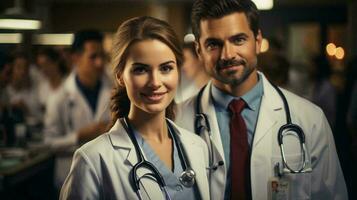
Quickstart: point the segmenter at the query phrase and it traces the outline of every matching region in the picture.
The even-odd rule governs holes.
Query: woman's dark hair
[[[200,21],[207,19],[217,19],[235,12],[244,12],[249,22],[250,28],[254,32],[254,36],[257,36],[259,31],[259,13],[257,8],[255,4],[250,0],[196,0],[193,5],[191,13],[192,30],[194,34],[197,41],[199,40],[200,36]]]
[[[177,66],[180,67],[182,63],[182,50],[177,35],[167,22],[152,17],[144,16],[142,17],[135,17],[124,22],[118,29],[114,37],[114,40],[112,52],[112,64],[115,77],[121,77],[123,73],[127,58],[130,46],[137,42],[143,41],[149,39],[153,39],[158,40],[166,44],[173,52],[175,54]],[[123,117],[128,115],[130,107],[130,101],[127,95],[125,86],[116,83],[111,99],[111,110],[113,123],[119,118]],[[166,109],[166,117],[172,119],[175,117],[174,110],[175,104],[173,100]]]

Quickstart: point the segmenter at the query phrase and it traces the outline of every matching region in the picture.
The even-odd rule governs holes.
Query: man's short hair
[[[84,48],[84,44],[88,41],[102,42],[103,40],[103,34],[97,30],[93,29],[88,29],[86,30],[82,30],[77,32],[74,37],[74,40],[71,47],[72,52],[75,53],[82,52]]]
[[[207,19],[217,19],[235,12],[243,12],[247,17],[250,27],[254,34],[254,36],[258,36],[259,26],[259,13],[257,8],[255,4],[250,0],[196,0],[193,5],[191,15],[191,19],[192,29],[196,39],[198,41],[200,37],[200,21]]]

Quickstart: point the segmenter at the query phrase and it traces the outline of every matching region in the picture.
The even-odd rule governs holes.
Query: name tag
[[[268,181],[268,199],[271,200],[286,200],[290,199],[290,184],[288,180],[286,178],[282,177],[271,177]]]

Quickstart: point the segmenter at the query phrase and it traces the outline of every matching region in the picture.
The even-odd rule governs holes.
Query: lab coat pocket
[[[290,199],[293,200],[306,200],[311,199],[311,173],[297,173],[295,174],[289,173],[283,175],[286,180],[288,180],[290,187]],[[290,168],[294,170],[296,170],[300,168],[302,164],[301,155],[295,155],[286,155],[286,160]],[[280,167],[282,167],[282,160],[281,156],[277,157],[273,157],[272,160],[272,166],[275,166],[278,162]]]

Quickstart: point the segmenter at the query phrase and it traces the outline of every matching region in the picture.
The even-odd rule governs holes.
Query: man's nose
[[[229,60],[234,59],[236,54],[235,55],[235,50],[234,45],[227,43],[223,45],[221,52],[221,60]]]

